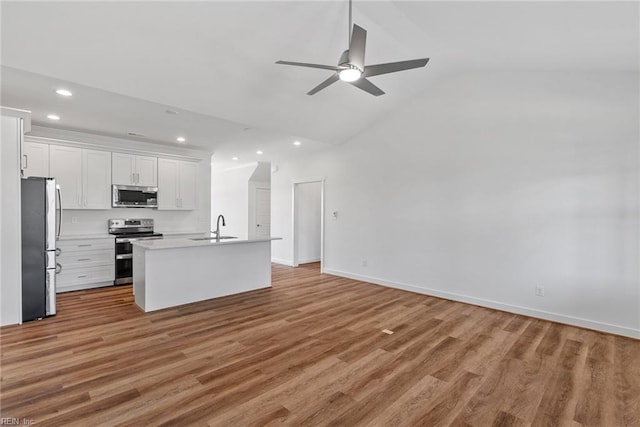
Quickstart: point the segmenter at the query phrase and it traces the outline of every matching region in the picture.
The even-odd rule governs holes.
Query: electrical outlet
[[[71,223],[74,224],[78,223],[78,218],[76,217],[71,217]]]
[[[544,286],[538,285],[537,284],[535,291],[537,296],[539,296],[543,297],[545,294],[545,290]]]

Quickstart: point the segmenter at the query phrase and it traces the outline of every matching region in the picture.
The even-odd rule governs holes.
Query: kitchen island
[[[272,237],[262,238],[228,238],[220,240],[201,238],[179,238],[133,241],[133,290],[136,304],[146,312],[233,294],[271,287],[271,241],[281,239]]]

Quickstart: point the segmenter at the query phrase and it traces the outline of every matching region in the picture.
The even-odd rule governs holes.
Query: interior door
[[[255,214],[256,222],[256,237],[269,237],[271,233],[270,232],[270,189],[260,188],[256,188],[256,201],[255,205],[256,209],[256,216]]]

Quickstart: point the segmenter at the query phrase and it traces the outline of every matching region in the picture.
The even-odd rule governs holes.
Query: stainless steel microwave
[[[157,196],[158,188],[156,187],[117,185],[113,184],[112,187],[112,207],[139,208],[157,208]]]

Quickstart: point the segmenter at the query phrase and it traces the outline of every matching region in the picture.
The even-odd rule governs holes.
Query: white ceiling
[[[427,57],[432,58],[426,68],[372,78],[387,94],[377,98],[341,82],[311,97],[306,92],[330,75],[327,71],[275,65],[276,59],[334,64],[347,43],[347,1],[223,2],[1,2],[2,104],[34,110],[34,123],[52,125],[43,117],[55,108],[63,118],[56,126],[97,132],[121,137],[128,132],[142,133],[151,141],[174,145],[176,133],[184,133],[190,146],[256,161],[256,148],[290,150],[293,139],[302,139],[306,147],[340,143],[394,111],[410,99],[428,91],[445,75],[473,70],[638,70],[638,2],[504,2],[354,1],[354,21],[368,30],[367,64]],[[51,90],[63,82],[77,93],[71,100],[58,99]],[[164,113],[167,108],[180,113],[173,116]]]

